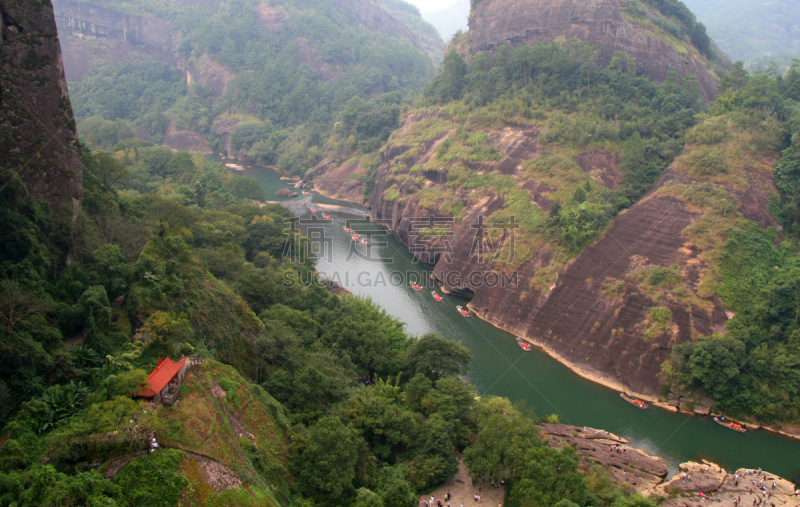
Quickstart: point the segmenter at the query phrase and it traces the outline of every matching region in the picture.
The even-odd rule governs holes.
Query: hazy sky
[[[406,0],[407,2],[417,6],[421,12],[427,12],[436,11],[450,6],[456,3],[456,0]]]

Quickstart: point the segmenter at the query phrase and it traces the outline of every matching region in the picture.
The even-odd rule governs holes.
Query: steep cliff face
[[[439,37],[426,36],[411,29],[397,17],[390,13],[388,4],[383,5],[366,0],[333,0],[333,4],[339,9],[357,18],[361,25],[374,31],[378,31],[393,37],[404,39],[419,49],[430,52],[442,51],[443,43]]]
[[[599,46],[599,64],[608,65],[617,51],[622,51],[636,62],[637,71],[658,82],[664,81],[670,71],[677,72],[681,79],[688,74],[695,75],[706,99],[712,99],[716,92],[717,78],[706,69],[707,59],[691,46],[668,34],[658,30],[648,18],[652,13],[645,14],[639,19],[624,14],[620,0],[481,0],[470,15],[470,49],[473,54],[482,51],[490,51],[504,43],[533,45],[537,43],[575,38]]]
[[[52,6],[49,0],[3,0],[3,30],[0,54],[0,151],[3,155],[0,163],[20,173],[34,196],[50,201],[57,207],[70,206],[75,214],[80,209],[82,196],[82,167],[78,142],[62,64],[60,48]]]
[[[534,125],[512,125],[489,131],[488,141],[500,155],[468,165],[481,179],[494,178],[496,182],[469,190],[470,184],[453,189],[454,173],[433,168],[446,154],[442,148],[457,135],[458,122],[443,111],[410,114],[386,146],[370,203],[373,217],[388,225],[391,233],[432,269],[443,290],[472,299],[468,305],[481,317],[535,344],[586,376],[614,387],[656,397],[665,379],[661,372],[674,345],[724,330],[731,315],[717,293],[719,252],[729,231],[752,221],[765,228],[778,226],[767,211],[770,194],[776,192],[771,169],[776,159],[778,129],[753,130],[732,124],[727,117],[710,118],[688,133],[685,152],[664,173],[650,192],[630,209],[620,214],[602,237],[575,257],[565,257],[564,246],[546,234],[526,233],[524,224],[547,212],[572,189],[581,172],[590,176],[594,185],[612,189],[620,182],[619,154],[598,147],[566,152],[574,162],[572,170],[548,179],[547,173],[529,170],[553,155],[552,146],[541,145],[539,128]],[[509,210],[524,227],[517,229],[492,229],[491,223],[509,219]],[[429,216],[452,217],[435,224],[420,224],[419,220]],[[511,193],[512,183],[526,193]]]
[[[59,30],[64,46],[64,66],[67,79],[71,81],[79,81],[91,72],[93,65],[100,61],[113,62],[135,62],[152,59],[171,64],[178,64],[173,52],[176,46],[177,32],[171,24],[158,18],[137,16],[93,4],[70,0],[54,0],[53,5]]]

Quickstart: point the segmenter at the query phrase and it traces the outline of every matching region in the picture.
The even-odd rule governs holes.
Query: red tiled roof
[[[178,373],[184,365],[186,358],[176,362],[168,358],[162,361],[159,357],[159,364],[148,376],[147,386],[145,386],[139,391],[133,394],[142,397],[153,397],[160,393],[166,386]]]

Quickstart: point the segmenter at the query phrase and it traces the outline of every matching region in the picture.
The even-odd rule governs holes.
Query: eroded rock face
[[[579,373],[604,385],[656,399],[667,379],[662,370],[675,345],[703,336],[725,332],[725,325],[733,315],[704,281],[714,279],[713,250],[722,246],[724,238],[703,236],[713,223],[718,230],[728,213],[734,211],[764,227],[778,227],[768,212],[769,194],[777,192],[771,176],[776,154],[766,152],[739,158],[740,167],[730,167],[730,172],[703,183],[687,165],[707,148],[691,144],[638,203],[620,214],[597,241],[575,257],[565,260],[560,244],[545,237],[513,244],[513,234],[501,239],[482,257],[476,249],[482,222],[507,205],[507,197],[491,186],[449,188],[447,168],[439,169],[437,154],[460,126],[445,110],[409,113],[382,153],[370,202],[372,219],[379,221],[421,261],[431,267],[444,292],[471,299],[469,306],[480,317],[538,346]],[[534,125],[509,125],[483,132],[501,157],[463,164],[471,171],[511,178],[544,215],[552,210],[560,184],[575,175],[548,179],[545,172],[530,172],[530,161],[546,156],[551,148],[539,144],[539,129]],[[578,171],[590,176],[593,184],[615,189],[623,175],[618,152],[598,146],[568,153]],[[713,411],[713,400],[676,392],[669,400],[669,407],[705,415]],[[330,195],[345,188],[351,174],[356,174],[356,163],[328,169],[320,179]],[[460,214],[449,223],[447,236],[425,236],[420,220],[430,216],[453,217],[453,208]],[[512,262],[494,264],[491,257],[505,245],[520,258]],[[670,273],[681,281],[658,287],[651,282],[652,273]],[[725,148],[742,155],[741,147],[725,144]],[[669,316],[657,326],[656,315]],[[707,204],[708,199],[722,199],[716,204]]]
[[[682,78],[688,74],[696,76],[703,94],[708,101],[716,94],[717,79],[706,70],[702,56],[680,53],[673,44],[623,17],[619,0],[481,0],[470,15],[470,49],[473,54],[482,51],[491,51],[502,43],[534,45],[538,42],[549,42],[574,38],[598,46],[600,65],[608,65],[616,52],[621,51],[636,61],[637,70],[655,81],[661,82],[666,79],[668,71],[675,71]]]
[[[90,73],[94,64],[99,60],[122,62],[136,62],[155,59],[164,63],[177,64],[173,52],[177,43],[177,31],[168,22],[152,17],[137,16],[87,3],[70,0],[52,0],[57,23],[65,44],[64,59],[65,72],[70,81],[78,81]],[[91,45],[84,42],[91,41]]]
[[[629,445],[627,440],[604,431],[586,427],[580,427],[561,424],[543,424],[540,431],[547,440],[550,447],[561,449],[566,445],[573,446],[581,457],[581,471],[588,473],[594,465],[598,465],[609,473],[611,478],[619,484],[628,486],[643,494],[648,494],[663,482],[668,473],[668,468],[663,459],[651,456],[636,448]]]
[[[404,24],[396,19],[388,12],[376,3],[365,0],[333,0],[333,4],[339,9],[355,17],[361,25],[372,30],[384,33],[393,37],[405,39],[414,46],[421,50],[441,49],[444,43],[440,40],[424,40],[419,37]]]
[[[49,201],[58,209],[71,208],[73,215],[80,209],[82,196],[82,167],[78,141],[62,63],[60,47],[52,6],[48,0],[2,0],[3,10],[2,44],[0,48],[0,142],[1,164],[19,173],[35,197]]]

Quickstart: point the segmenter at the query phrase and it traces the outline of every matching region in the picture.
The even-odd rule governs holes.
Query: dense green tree
[[[582,506],[590,505],[591,496],[581,474],[578,470],[579,462],[579,456],[574,448],[567,446],[561,450],[554,449],[544,446],[535,446],[527,450],[524,458],[525,466],[520,475],[520,479],[513,484],[513,495],[539,505],[556,505],[561,502],[575,504]]]
[[[460,99],[464,91],[468,69],[467,65],[461,55],[452,48],[445,56],[440,72],[427,89],[426,93],[434,97],[441,102],[446,102]]]
[[[479,428],[476,442],[464,451],[465,462],[475,478],[492,474],[495,478],[510,474],[511,478],[519,476],[520,470],[529,465],[530,460],[525,454],[531,448],[544,446],[538,435],[538,431],[532,419],[511,404],[507,399],[496,397],[482,398],[475,409]]]
[[[421,373],[432,380],[436,380],[447,375],[462,375],[466,373],[472,357],[471,351],[457,342],[445,338],[435,333],[429,333],[424,335],[409,348],[406,360],[407,364],[407,372],[412,376]]]
[[[358,437],[356,431],[341,422],[338,418],[329,416],[321,418],[309,428],[303,440],[294,442],[298,448],[293,458],[292,467],[298,486],[303,493],[315,499],[323,505],[339,505],[343,499],[353,494],[353,483],[356,473],[355,467],[358,457]]]

